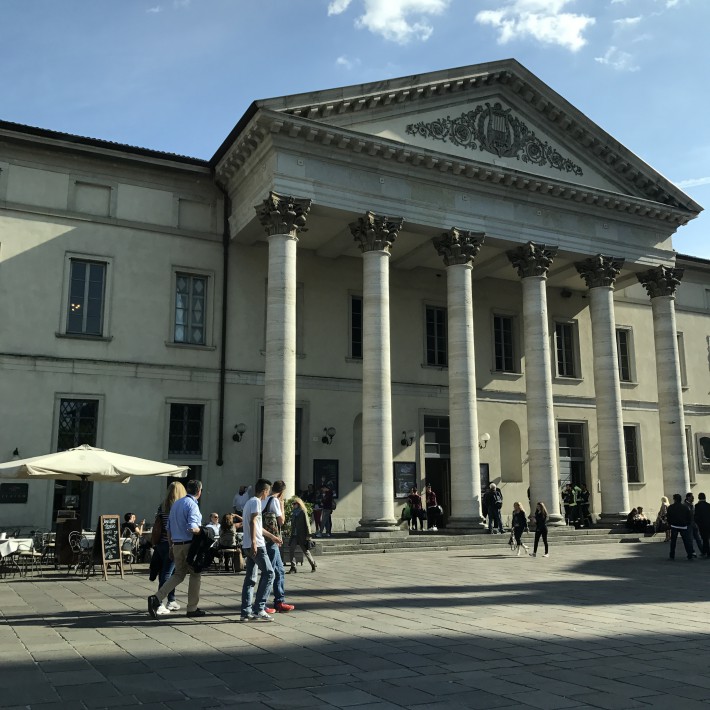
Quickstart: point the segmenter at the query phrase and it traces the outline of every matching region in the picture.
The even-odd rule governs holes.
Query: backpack
[[[262,519],[263,529],[275,536],[280,536],[280,531],[277,514],[269,509],[273,500],[273,496],[270,496],[268,500],[263,513],[262,514]]]
[[[497,489],[496,490],[493,495],[493,498],[495,502],[497,508],[500,509],[502,508],[503,496],[501,491]]]

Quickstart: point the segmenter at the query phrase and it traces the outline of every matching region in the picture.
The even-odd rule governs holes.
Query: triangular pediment
[[[604,131],[516,61],[505,60],[496,62],[373,83],[258,101],[254,106],[357,133],[466,161],[488,164],[500,170],[509,169],[548,179],[654,202],[696,214],[703,209],[683,192]]]

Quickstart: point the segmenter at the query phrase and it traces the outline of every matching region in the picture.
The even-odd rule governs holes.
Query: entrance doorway
[[[558,422],[559,476],[560,488],[568,484],[579,486],[586,481],[585,430],[585,424],[565,422]]]
[[[436,494],[437,500],[442,507],[444,512],[439,526],[445,528],[451,509],[450,443],[449,416],[425,416],[423,423],[425,443],[425,484],[431,484],[433,490]]]

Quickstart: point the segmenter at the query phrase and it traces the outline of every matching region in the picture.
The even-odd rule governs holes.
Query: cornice
[[[291,113],[259,109],[231,147],[220,160],[215,169],[218,179],[226,184],[245,168],[249,169],[256,153],[268,136],[274,137],[283,136],[322,146],[329,150],[359,154],[469,179],[475,181],[514,188],[527,193],[593,206],[611,211],[668,223],[678,226],[686,224],[695,216],[693,212],[676,204],[670,205],[650,199],[640,198],[566,182],[501,166],[497,166],[417,147],[296,116]]]

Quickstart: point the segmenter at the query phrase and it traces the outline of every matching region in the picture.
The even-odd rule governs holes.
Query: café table
[[[0,576],[4,576],[9,571],[22,573],[22,570],[18,563],[16,553],[20,550],[33,550],[33,538],[9,538],[4,540],[0,541]]]

